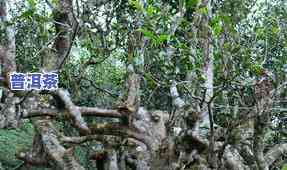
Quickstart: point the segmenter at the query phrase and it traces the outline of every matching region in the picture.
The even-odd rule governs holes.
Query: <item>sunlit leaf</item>
[[[128,0],[129,4],[137,10],[140,11],[144,11],[144,9],[142,5],[139,0],[129,0],[129,2]]]
[[[163,35],[159,35],[158,38],[159,42],[161,43],[170,39],[170,36],[169,35],[161,34]]]
[[[152,16],[156,13],[156,9],[151,5],[150,4],[147,8],[146,13],[147,11],[147,15],[151,17]]]
[[[272,32],[275,34],[277,34],[279,31],[278,27],[274,26],[273,28],[272,26]]]
[[[142,33],[143,33],[144,36],[148,38],[155,38],[155,36],[153,32],[143,28],[138,29],[138,31]]]
[[[207,7],[202,7],[198,9],[197,12],[201,14],[206,14],[204,15],[208,14],[208,10]]]

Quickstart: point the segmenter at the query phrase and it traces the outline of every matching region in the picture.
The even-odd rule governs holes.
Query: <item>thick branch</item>
[[[268,165],[269,166],[276,161],[279,157],[287,154],[287,145],[286,143],[284,144],[279,144],[273,147],[266,153],[264,157],[266,162]]]
[[[61,145],[57,138],[58,134],[51,122],[52,121],[48,119],[44,119],[42,120],[38,120],[34,121],[34,124],[38,132],[40,133],[41,139],[43,146],[44,151],[47,153],[51,160],[55,162],[57,167],[64,170],[84,170],[84,168],[77,162],[72,153],[72,150],[66,149]]]
[[[109,109],[105,109],[94,107],[84,107],[76,106],[80,111],[83,117],[84,116],[90,116],[103,117],[116,118],[120,118],[124,116],[116,110]],[[22,118],[42,117],[45,116],[53,116],[51,117],[59,116],[64,112],[63,110],[47,108],[43,108],[41,109],[33,110],[29,110],[22,113]]]
[[[78,107],[75,106],[71,100],[71,99],[68,92],[63,90],[64,89],[58,89],[56,92],[56,93],[64,103],[65,105],[65,107],[68,111],[74,122],[76,127],[80,129],[82,131],[86,133],[90,133],[90,131],[85,121],[82,117],[81,113]]]
[[[82,114],[83,112],[83,115],[87,116],[91,116],[106,117],[117,118],[121,118],[123,115],[119,112],[116,110],[103,109],[95,107],[78,107],[81,112]]]
[[[124,106],[120,106],[119,109],[121,112],[134,113],[137,109],[139,105],[139,99],[140,101],[139,95],[140,83],[140,79],[138,74],[134,73],[133,66],[131,65],[128,66],[131,67],[127,69],[132,69],[128,71],[129,73],[127,74],[129,74],[127,82],[127,87],[128,89],[126,99],[123,105]]]
[[[143,143],[147,146],[148,149],[151,149],[153,144],[152,140],[147,136],[143,134],[141,134],[133,130],[126,126],[123,126],[119,124],[103,124],[105,125],[100,125],[90,126],[91,133],[94,134],[111,135],[116,136],[120,136],[132,138],[137,140]]]
[[[16,71],[15,52],[16,52],[15,39],[15,30],[13,26],[14,25],[8,25],[8,23],[11,19],[9,13],[8,15],[9,7],[9,1],[4,0],[0,0],[0,24],[6,25],[4,28],[3,32],[5,32],[5,33],[0,42],[0,62],[1,66],[0,67],[1,75],[4,76],[4,81],[6,86],[8,87],[9,85],[9,73]]]
[[[243,160],[243,159],[240,155],[238,151],[234,148],[232,146],[228,145],[226,148],[223,156],[225,160],[224,164],[225,164],[226,169],[233,170],[238,170],[247,169],[246,165],[244,165]]]
[[[85,143],[85,142],[94,140],[98,141],[102,141],[106,140],[104,136],[94,135],[88,135],[88,136],[72,137],[64,136],[60,138],[60,141],[66,143],[78,144]]]
[[[53,50],[55,50],[48,55],[50,56],[45,56],[43,62],[42,60],[44,72],[45,71],[58,71],[62,66],[66,59],[69,55],[72,45],[78,31],[79,24],[73,12],[73,5],[72,0],[59,0],[59,1],[58,5],[54,7],[53,12],[53,17],[55,21],[55,26],[56,32],[58,36],[56,38],[53,44]]]
[[[185,102],[180,98],[176,85],[177,85],[175,81],[173,81],[171,86],[170,88],[170,92],[173,102],[174,106],[178,108],[178,109],[182,108],[185,104]]]
[[[270,121],[270,115],[272,103],[271,94],[272,84],[268,76],[263,74],[257,82],[255,86],[256,108],[256,115],[254,123],[254,137],[253,144],[254,154],[257,166],[259,170],[268,170],[268,166],[263,154],[264,148],[264,136],[267,128]]]

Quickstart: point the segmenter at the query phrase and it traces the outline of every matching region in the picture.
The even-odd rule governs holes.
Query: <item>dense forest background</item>
[[[210,170],[287,170],[287,75],[287,0],[112,0],[0,0],[0,68],[2,78],[0,84],[0,170],[42,170],[46,169],[83,170]],[[56,71],[59,75],[59,89],[51,91],[44,90],[12,91],[9,86],[9,74],[16,71],[23,73]]]

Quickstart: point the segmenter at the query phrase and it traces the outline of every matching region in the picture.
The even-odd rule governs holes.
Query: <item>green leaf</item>
[[[154,15],[156,13],[156,9],[151,5],[148,6],[146,11],[148,16],[150,17]]]
[[[186,8],[195,8],[196,4],[197,6],[198,0],[187,0],[186,6],[188,7]]]
[[[201,14],[206,14],[204,15],[208,14],[208,10],[207,7],[202,7],[198,9],[197,12]]]
[[[231,17],[226,15],[221,15],[221,17],[223,21],[226,25],[228,25],[232,24]]]
[[[60,0],[51,0],[51,3],[56,6],[58,6],[60,2],[58,1]]]
[[[131,6],[135,8],[136,8],[136,10],[140,11],[144,11],[144,9],[142,5],[139,1],[140,0],[130,0],[128,1]]]
[[[168,35],[162,34],[158,36],[153,35],[152,39],[151,37],[152,42],[151,43],[153,47],[156,47],[160,45],[165,41],[169,40],[170,38],[170,36]]]
[[[35,1],[37,0],[27,0],[27,1],[29,5],[32,9],[36,9],[37,2]]]
[[[215,36],[218,36],[223,30],[222,26],[218,23],[212,26],[212,30]]]
[[[211,21],[209,22],[209,26],[210,25],[215,36],[218,36],[223,30],[221,23],[222,22],[221,20],[221,16],[220,16],[216,15],[218,16],[213,17]]]
[[[257,36],[260,40],[260,38],[265,36],[265,33],[264,28],[260,28],[260,26],[258,29],[258,26],[255,30]]]
[[[155,88],[157,84],[153,78],[152,77],[151,73],[147,72],[145,74],[144,72],[144,77],[148,84],[151,88]]]
[[[252,64],[251,67],[251,72],[258,76],[261,75],[262,71],[263,71],[263,67],[261,65],[254,63],[256,64]]]
[[[274,26],[272,28],[272,32],[275,34],[277,34],[279,31],[278,27]]]
[[[32,9],[28,10],[22,13],[19,17],[20,18],[28,19],[32,19],[32,18],[34,14],[34,10],[30,10]]]
[[[139,28],[138,31],[143,33],[144,36],[148,38],[153,39],[156,37],[154,33],[153,32],[143,28]]]
[[[284,164],[282,168],[282,170],[287,170],[287,164]]]
[[[170,36],[169,35],[161,34],[163,35],[159,35],[158,38],[157,38],[160,43],[161,43],[170,39]]]

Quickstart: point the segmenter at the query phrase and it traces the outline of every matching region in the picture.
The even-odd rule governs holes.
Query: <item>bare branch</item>
[[[153,142],[152,142],[151,138],[143,134],[137,132],[129,128],[129,127],[118,124],[101,124],[103,125],[96,124],[98,125],[90,126],[89,126],[92,134],[93,134],[112,135],[117,136],[127,137],[135,139],[143,143],[147,146],[147,148],[151,150],[153,146]]]
[[[170,93],[173,100],[173,102],[174,106],[175,106],[179,109],[183,107],[185,104],[185,103],[179,96],[179,95],[176,85],[178,84],[174,81],[173,81],[171,86],[170,89]]]
[[[87,78],[83,78],[85,77],[81,78],[89,82],[91,86],[92,86],[96,89],[101,91],[111,96],[112,97],[119,97],[119,95],[109,91],[109,90],[98,87],[93,81]]]

